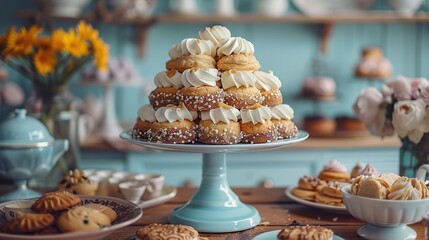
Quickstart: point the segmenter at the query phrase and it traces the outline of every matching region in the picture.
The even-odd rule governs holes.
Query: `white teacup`
[[[164,176],[159,174],[139,174],[134,177],[134,179],[140,182],[141,182],[147,186],[147,188],[143,196],[143,199],[150,199],[158,197],[162,194],[162,190],[164,185]]]
[[[109,185],[109,195],[112,196],[117,197],[121,197],[121,193],[119,189],[119,184],[123,182],[132,181],[134,178],[134,174],[125,172],[119,172],[115,173],[107,180]]]
[[[14,201],[9,204],[6,204],[4,207],[4,211],[7,222],[17,217],[17,213],[19,212],[26,213],[32,212],[31,207],[35,201],[36,200],[20,200],[18,201]]]
[[[134,203],[138,203],[141,199],[146,189],[146,185],[142,182],[138,181],[129,181],[125,182],[119,183],[119,189],[122,195],[129,201]]]

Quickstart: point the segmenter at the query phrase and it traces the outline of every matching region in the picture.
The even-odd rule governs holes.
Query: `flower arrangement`
[[[400,158],[403,160],[408,151],[413,158],[408,164],[414,168],[418,168],[422,164],[429,162],[429,81],[424,78],[409,78],[400,76],[395,79],[387,81],[380,90],[373,87],[364,88],[360,93],[353,107],[354,111],[359,119],[363,121],[371,133],[380,136],[390,136],[396,133],[401,138],[402,144]],[[401,168],[401,173],[405,170]]]
[[[17,30],[12,26],[4,35],[0,36],[0,61],[2,61],[29,79],[33,85],[33,91],[37,100],[40,100],[42,105],[40,115],[41,120],[45,122],[55,114],[54,102],[54,97],[63,91],[72,75],[83,66],[92,60],[97,67],[102,70],[106,69],[109,56],[109,46],[99,37],[99,33],[90,25],[82,21],[77,26],[66,31],[63,29],[54,29],[50,35],[51,36],[42,34],[42,28],[38,26],[32,26],[28,28],[23,27]]]

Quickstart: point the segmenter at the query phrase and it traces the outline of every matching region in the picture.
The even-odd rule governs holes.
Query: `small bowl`
[[[118,185],[120,191],[124,197],[126,199],[131,202],[136,203],[138,203],[141,199],[146,189],[146,185],[142,182],[138,181],[126,181],[128,182],[123,182]]]
[[[139,175],[135,175],[134,179],[137,181],[141,182],[145,185],[147,186],[146,190],[143,196],[143,199],[150,199],[158,197],[161,195],[164,184],[165,177],[163,175],[157,174],[137,174]]]
[[[362,227],[357,231],[358,235],[366,239],[389,240],[396,240],[415,239],[417,235],[415,231],[406,225],[421,221],[424,215],[429,212],[429,198],[426,198],[418,200],[392,200],[376,199],[358,196],[351,194],[351,185],[347,185],[341,189],[344,203],[350,214],[356,218],[368,223]]]
[[[17,200],[19,201],[15,201],[8,203],[10,204],[5,204],[4,209],[5,216],[7,221],[9,221],[17,217],[17,212],[28,213],[28,212],[32,212],[31,207],[35,201],[36,200]]]

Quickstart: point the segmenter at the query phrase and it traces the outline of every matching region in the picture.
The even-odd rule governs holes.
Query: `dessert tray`
[[[226,161],[226,153],[239,152],[264,151],[277,149],[301,142],[308,138],[308,133],[304,131],[299,131],[296,137],[289,139],[281,140],[270,143],[256,144],[211,145],[201,144],[173,144],[155,143],[132,138],[131,131],[127,131],[120,134],[121,138],[127,141],[140,146],[159,150],[195,153],[201,153],[203,161],[202,172],[202,180],[200,187],[188,202],[175,208],[170,215],[168,219],[170,223],[189,225],[193,227],[200,232],[212,233],[221,232],[235,232],[245,230],[254,227],[260,223],[261,218],[257,210],[252,206],[242,203],[238,197],[231,189],[227,180]]]
[[[126,200],[112,197],[102,196],[98,196],[80,195],[81,202],[85,204],[92,203],[102,204],[111,208],[117,212],[118,216],[117,220],[110,226],[102,229],[96,230],[76,232],[47,235],[24,235],[14,234],[0,233],[0,240],[65,240],[89,240],[102,239],[114,232],[131,224],[138,220],[143,214],[142,210],[136,205]],[[13,202],[19,202],[19,200],[15,201],[11,201],[0,204],[0,225],[7,221],[4,210],[5,205],[9,204],[13,204]]]
[[[328,212],[340,214],[349,214],[346,207],[344,206],[335,206],[324,204],[314,202],[302,199],[292,194],[292,190],[294,187],[292,186],[287,188],[285,191],[285,195],[292,200],[303,205],[315,208]]]
[[[271,231],[263,233],[262,233],[253,238],[253,240],[273,240],[277,239],[277,234],[281,231],[279,230],[273,230],[275,231]],[[338,236],[334,235],[332,239],[333,240],[344,240],[344,239]]]

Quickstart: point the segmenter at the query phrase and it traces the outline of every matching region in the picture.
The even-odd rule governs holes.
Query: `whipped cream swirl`
[[[181,77],[181,81],[185,88],[186,87],[192,87],[211,86],[216,86],[216,82],[220,80],[220,78],[218,75],[218,70],[214,68],[210,68],[206,69],[187,69],[182,73]]]
[[[255,86],[255,84],[257,80],[256,76],[251,72],[247,71],[242,71],[230,70],[222,73],[221,78],[222,87],[226,90],[232,87],[240,88],[241,86],[248,87]]]
[[[271,112],[269,108],[265,106],[259,106],[255,108],[250,108],[241,110],[241,118],[243,123],[246,123],[251,122],[254,124],[260,123],[264,123],[266,121],[271,119]]]
[[[328,164],[324,166],[323,171],[343,172],[347,172],[347,169],[345,165],[335,159],[332,159]]]
[[[152,105],[148,104],[145,105],[144,105],[138,109],[138,118],[139,116],[140,120],[150,122],[156,122],[155,111]]]
[[[218,108],[212,109],[208,111],[205,111],[201,112],[201,120],[210,120],[214,123],[216,124],[219,122],[223,122],[228,124],[230,121],[237,122],[240,114],[239,110],[223,103],[220,103]]]
[[[278,77],[274,76],[273,72],[271,71],[266,72],[260,71],[255,71],[253,74],[256,76],[257,80],[255,85],[259,90],[263,90],[267,91],[279,89],[281,86],[281,82]]]
[[[270,108],[273,120],[274,119],[280,120],[283,119],[290,120],[294,118],[294,111],[289,105],[285,104],[281,104]]]
[[[169,55],[171,59],[178,58],[183,56],[192,55],[203,55],[201,54],[209,55],[213,57],[216,55],[216,49],[214,45],[211,41],[198,39],[194,38],[186,38],[179,43],[171,46],[170,50],[169,51]]]
[[[231,38],[231,32],[225,27],[218,25],[217,25],[210,27],[206,27],[204,31],[200,31],[199,34],[199,38],[204,40],[208,40],[211,41],[217,48],[219,45],[219,41],[224,40],[222,39],[227,39]]]
[[[181,81],[181,73],[176,70],[172,69],[174,70],[167,71],[163,71],[158,73],[155,77],[154,82],[157,87],[174,87],[179,89],[183,87],[183,85]]]
[[[414,200],[421,199],[422,197],[422,192],[417,189],[415,189],[409,181],[396,181],[392,186],[387,196],[387,199],[394,200]]]
[[[181,122],[185,120],[191,121],[195,120],[198,116],[197,112],[195,111],[189,111],[182,102],[179,106],[171,105],[157,109],[155,113],[156,120],[159,122]]]
[[[220,58],[226,55],[236,54],[240,54],[253,55],[254,53],[254,46],[251,42],[246,40],[246,39],[239,37],[232,37],[230,38],[221,40],[219,44],[219,49],[217,50],[217,54]]]

